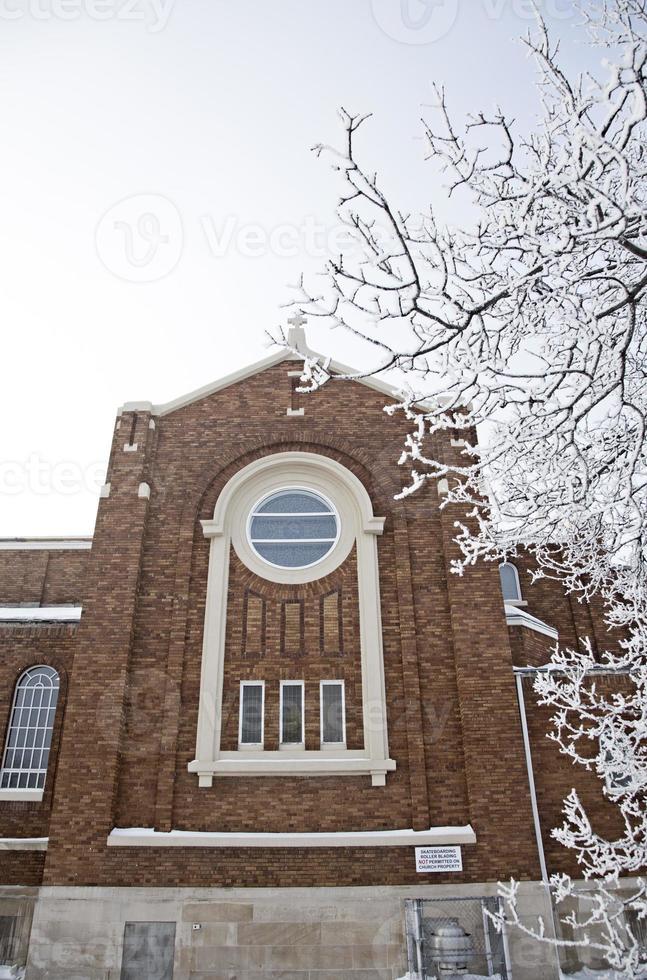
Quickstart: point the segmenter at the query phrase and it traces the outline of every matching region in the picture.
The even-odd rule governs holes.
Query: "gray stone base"
[[[173,980],[344,980],[396,980],[407,971],[404,913],[404,899],[495,895],[496,884],[437,886],[422,883],[418,886],[385,887],[252,889],[127,888],[41,887],[34,910],[26,980],[121,980],[125,923],[175,923]],[[558,973],[553,950],[512,933],[508,938],[514,980],[556,980]],[[539,883],[526,883],[520,888],[524,914],[531,920],[541,913],[550,922],[545,890]],[[141,976],[141,980],[157,980],[168,975],[164,972]],[[0,892],[0,904],[11,897],[10,887]]]

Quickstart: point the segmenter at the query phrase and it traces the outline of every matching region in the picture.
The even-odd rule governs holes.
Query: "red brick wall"
[[[488,786],[478,772],[494,738],[492,702],[511,695],[511,656],[497,596],[492,601],[496,613],[484,612],[485,628],[475,617],[457,666],[456,631],[444,583],[446,540],[432,487],[405,505],[393,499],[403,477],[396,464],[405,428],[402,420],[384,416],[382,396],[360,385],[330,386],[306,401],[304,417],[285,417],[290,395],[289,362],[157,420],[153,431],[146,413],[135,420],[137,452],[122,452],[133,418],[124,416],[113,445],[110,498],[101,502],[88,583],[86,613],[80,632],[74,698],[65,734],[61,771],[62,787],[55,810],[46,871],[47,882],[100,882],[297,884],[416,880],[411,853],[315,852],[304,862],[275,851],[214,854],[105,850],[105,837],[114,824],[216,830],[331,830],[397,828],[473,820],[485,845],[468,850],[466,875],[475,880],[510,872],[536,876],[533,837],[523,822],[505,815],[528,804],[524,785],[504,785],[492,770]],[[259,455],[296,448],[327,454],[351,468],[367,486],[376,513],[387,517],[385,533],[379,541],[390,752],[399,765],[384,787],[372,787],[366,777],[215,779],[213,789],[201,789],[186,765],[194,757],[208,552],[198,521],[211,516],[219,491],[235,471]],[[482,682],[477,702],[460,706],[460,687],[477,696],[469,681],[469,646],[484,629],[492,631],[487,663],[495,675],[493,692]],[[505,742],[508,759],[521,760],[514,705],[511,701],[499,714],[496,752]],[[257,581],[233,562],[231,609],[239,610],[245,581],[276,602],[285,590]],[[234,615],[228,636],[232,690],[237,697],[235,650],[241,649]],[[306,613],[307,644],[317,645],[316,603]],[[480,754],[466,773],[461,733],[468,727],[470,750]],[[481,574],[471,582],[480,595],[492,590],[492,577]],[[345,610],[344,643],[349,632],[349,670],[357,648]],[[141,479],[152,485],[150,504],[135,495]],[[316,658],[303,667],[319,677]],[[503,821],[503,832],[496,839],[495,826]],[[516,844],[510,869],[510,839]]]
[[[304,586],[281,586],[256,576],[241,563],[232,548],[230,564],[229,593],[223,696],[224,708],[221,747],[225,752],[238,749],[239,690],[240,680],[265,680],[265,749],[279,749],[279,685],[281,680],[303,680],[305,684],[305,700],[306,750],[320,749],[319,680],[343,679],[345,683],[347,748],[363,749],[362,687],[357,596],[357,566],[354,552],[330,575]],[[341,594],[342,649],[335,654],[322,651],[322,631],[321,598],[332,592]],[[248,653],[245,649],[245,610],[247,589],[264,602],[261,653]],[[285,644],[285,601],[297,602],[303,625],[293,653],[291,643]]]
[[[526,611],[549,625],[559,629],[559,645],[576,648],[582,639],[589,638],[594,651],[601,652],[605,649],[617,649],[622,634],[618,631],[610,631],[604,622],[604,608],[602,602],[594,601],[591,605],[580,602],[575,594],[567,595],[558,582],[551,579],[539,579],[533,582],[530,572],[536,566],[531,556],[527,555],[515,558],[514,563],[518,569],[523,600],[527,601]],[[534,632],[530,640],[530,630],[522,629],[525,644],[533,656],[538,656],[541,648],[548,652],[555,642]],[[522,659],[514,662],[516,666],[538,665],[543,659],[526,661]]]
[[[75,626],[37,627],[20,627],[2,626],[0,630],[0,730],[4,749],[16,682],[23,672],[31,666],[46,664],[56,669],[61,677],[48,771],[43,798],[40,802],[24,801],[0,801],[0,837],[47,837],[53,797],[57,787],[58,753],[66,709],[68,683],[73,664],[75,631]],[[39,882],[44,862],[44,853],[12,852],[0,850],[0,882],[7,884],[35,884]]]
[[[523,680],[529,736],[531,744],[537,799],[548,872],[564,872],[578,877],[578,866],[572,852],[563,847],[550,836],[551,830],[563,824],[563,801],[573,787],[577,788],[578,794],[585,805],[594,830],[604,838],[613,839],[622,836],[623,826],[618,809],[603,793],[602,783],[594,772],[589,772],[580,766],[574,766],[569,757],[560,753],[557,745],[547,737],[547,733],[552,730],[551,719],[554,709],[537,705],[530,677]],[[596,687],[610,693],[615,690],[621,690],[627,682],[622,679],[608,676],[596,678]],[[597,747],[591,745],[592,751]]]
[[[84,579],[89,557],[89,550],[0,550],[0,604],[32,603],[45,605],[82,603],[84,588]]]
[[[331,385],[304,401],[305,416],[286,417],[291,392],[290,361],[153,421],[148,412],[125,413],[115,430],[109,474],[111,496],[101,500],[92,552],[84,576],[84,616],[78,630],[75,662],[58,769],[45,876],[46,884],[283,885],[399,883],[417,882],[412,849],[294,850],[106,849],[106,836],[114,826],[215,830],[371,830],[473,823],[479,843],[464,849],[464,882],[509,877],[539,877],[512,668],[513,657],[495,565],[478,566],[461,578],[451,573],[455,511],[439,509],[435,488],[431,484],[404,502],[394,500],[405,475],[397,466],[406,424],[383,413],[383,396],[359,384]],[[398,762],[385,787],[371,787],[368,777],[216,778],[211,789],[201,789],[186,765],[194,758],[209,547],[199,522],[212,516],[217,496],[233,474],[256,457],[293,448],[327,455],[351,469],[367,488],[376,514],[386,517],[385,534],[378,540],[390,754]],[[287,597],[303,599],[305,655],[298,671],[315,690],[322,671],[338,670],[337,661],[320,654],[319,599],[324,590],[343,589],[343,654],[340,659],[351,692],[350,738],[359,739],[358,656],[354,555],[324,582],[292,589],[261,582],[232,558],[225,694],[227,747],[234,747],[240,671],[276,682],[288,668],[276,654],[281,645],[280,604]],[[268,651],[261,662],[244,656],[241,623],[246,587],[266,597]],[[541,592],[529,611],[568,632],[569,603],[551,592]],[[151,485],[150,501],[137,494],[141,482]],[[136,451],[124,452],[124,443],[137,443]]]

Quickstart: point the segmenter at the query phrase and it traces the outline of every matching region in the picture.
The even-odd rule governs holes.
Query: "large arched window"
[[[211,787],[214,776],[243,775],[368,775],[373,785],[385,785],[387,772],[395,771],[396,763],[389,756],[383,654],[377,539],[383,530],[384,518],[374,515],[370,498],[360,479],[340,463],[317,453],[281,452],[258,459],[239,470],[222,489],[215,506],[213,519],[202,521],[204,534],[210,541],[210,548],[195,759],[189,763],[189,771],[197,773],[200,787]],[[343,685],[337,681],[320,689],[323,715],[320,748],[304,748],[304,696],[303,677],[281,684],[281,749],[266,749],[262,738],[264,691],[260,683],[243,687],[238,751],[221,748],[221,734],[230,551],[232,547],[241,563],[262,579],[279,584],[306,585],[333,573],[355,548],[356,557],[363,734],[363,749],[345,748]],[[290,706],[290,731],[284,726],[286,705]]]
[[[516,566],[508,561],[499,566],[500,579],[504,602],[508,602],[517,603],[522,601],[522,597],[518,572]]]
[[[54,720],[59,688],[59,674],[49,666],[40,665],[28,669],[21,676],[16,685],[0,776],[0,790],[42,790],[45,784]]]

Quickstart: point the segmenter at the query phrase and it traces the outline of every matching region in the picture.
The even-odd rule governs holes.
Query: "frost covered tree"
[[[647,333],[645,315],[647,280],[647,98],[646,94],[647,16],[644,0],[584,0],[580,7],[591,41],[605,56],[599,77],[568,78],[542,20],[524,41],[536,63],[542,111],[541,125],[523,137],[503,112],[477,113],[460,127],[453,119],[442,88],[422,125],[428,156],[446,174],[450,196],[466,195],[475,220],[461,229],[440,222],[431,207],[416,215],[401,210],[357,151],[358,131],[368,118],[341,111],[345,139],[341,148],[314,147],[331,160],[345,186],[337,212],[354,237],[354,250],[329,263],[319,287],[300,282],[295,301],[301,312],[363,339],[369,352],[364,374],[395,373],[401,384],[400,410],[411,424],[400,462],[410,470],[409,494],[428,480],[446,480],[450,489],[442,504],[461,503],[470,518],[456,528],[462,556],[453,570],[460,575],[471,562],[511,557],[521,548],[535,555],[538,575],[555,577],[581,598],[602,597],[608,623],[626,636],[620,652],[594,657],[590,648],[557,651],[535,685],[541,700],[554,708],[554,739],[575,763],[596,770],[623,817],[624,835],[612,841],[599,838],[574,790],[566,800],[563,826],[553,834],[577,854],[583,877],[592,881],[588,914],[572,923],[578,944],[594,944],[621,976],[635,976],[640,950],[612,889],[614,877],[635,874],[647,864],[647,440]],[[477,445],[466,443],[459,466],[433,456],[431,435],[442,430],[459,439],[475,429],[481,434]],[[331,380],[325,359],[308,358],[303,386],[310,391]],[[595,673],[603,669],[627,675],[623,694],[609,695],[596,688]],[[552,881],[558,901],[571,894],[574,884],[563,876]],[[647,915],[642,885],[629,902],[640,917]],[[515,918],[514,883],[507,891],[508,915]]]

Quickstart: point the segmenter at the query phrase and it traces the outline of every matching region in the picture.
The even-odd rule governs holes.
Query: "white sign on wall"
[[[462,871],[462,859],[460,846],[437,846],[433,847],[416,847],[416,872],[449,872]]]

